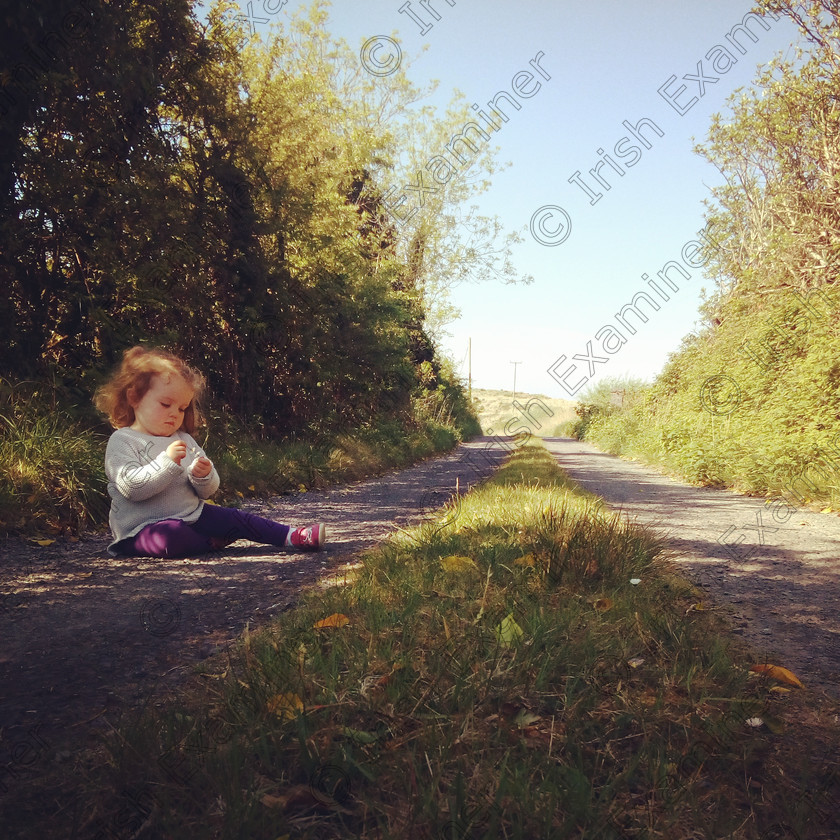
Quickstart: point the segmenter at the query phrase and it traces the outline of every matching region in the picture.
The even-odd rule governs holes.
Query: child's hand
[[[181,461],[186,455],[187,447],[185,442],[179,440],[173,442],[167,447],[166,452],[167,456],[177,464],[180,465]]]
[[[213,465],[211,461],[205,457],[201,456],[192,464],[191,471],[194,477],[199,478],[203,478],[209,475],[213,468]]]

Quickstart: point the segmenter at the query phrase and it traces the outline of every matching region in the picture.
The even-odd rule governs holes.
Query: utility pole
[[[472,402],[471,374],[471,336],[468,340],[468,389],[469,399],[470,405]]]
[[[517,366],[523,363],[520,361],[513,361],[509,362],[514,366],[514,370],[513,393],[513,400],[517,399],[516,398],[516,380]]]

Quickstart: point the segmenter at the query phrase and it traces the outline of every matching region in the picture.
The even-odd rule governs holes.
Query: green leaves
[[[727,113],[713,117],[706,142],[698,150],[723,176],[722,184],[712,189],[706,215],[705,273],[717,286],[701,307],[703,328],[686,339],[649,390],[647,399],[617,412],[584,403],[580,428],[601,447],[658,462],[689,480],[710,485],[735,485],[746,492],[772,494],[795,506],[809,499],[837,503],[837,483],[832,474],[830,442],[840,431],[837,317],[840,305],[836,279],[840,270],[840,214],[837,202],[837,173],[840,168],[840,118],[835,102],[840,73],[837,55],[840,28],[838,12],[815,5],[803,17],[809,28],[801,57],[775,60],[758,71],[753,87],[732,95]],[[762,3],[788,14],[787,4]]]
[[[513,613],[509,613],[500,623],[496,628],[496,634],[501,646],[505,647],[509,647],[521,640],[524,634],[522,628],[518,625],[513,616]]]

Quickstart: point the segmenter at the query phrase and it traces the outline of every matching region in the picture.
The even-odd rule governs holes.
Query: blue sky
[[[513,252],[517,272],[535,277],[531,286],[492,284],[458,286],[453,297],[463,316],[450,326],[443,346],[465,376],[468,339],[472,339],[473,387],[511,389],[517,360],[517,390],[566,398],[605,375],[653,378],[696,325],[701,288],[712,288],[700,270],[686,265],[682,247],[703,227],[703,203],[718,173],[691,149],[705,138],[712,114],[725,110],[728,96],[753,79],[756,68],[787,48],[799,36],[790,21],[766,19],[770,30],[752,25],[756,41],[738,32],[739,49],[726,37],[750,9],[750,2],[712,0],[694,4],[605,0],[597,4],[458,0],[367,0],[337,3],[330,8],[330,29],[356,49],[373,36],[392,36],[399,41],[409,77],[419,85],[436,78],[440,84],[434,101],[442,108],[457,88],[471,101],[485,105],[499,90],[511,91],[515,76],[542,52],[539,65],[551,79],[535,75],[521,106],[492,138],[508,168],[494,176],[492,188],[477,200],[483,214],[499,216],[507,230],[524,230],[526,240]],[[608,324],[620,327],[615,315],[643,289],[660,305],[645,324],[624,313],[636,332],[623,331],[626,342],[605,356],[595,336]],[[273,0],[240,1],[244,11],[255,18],[280,21],[308,2]],[[681,261],[690,279],[668,270],[680,291],[660,286],[669,299],[654,295],[642,275],[653,279],[668,261]],[[588,185],[603,194],[595,204],[570,178],[579,170]],[[598,170],[611,189],[601,188],[589,172],[604,156],[612,158]],[[569,236],[559,245],[540,244],[529,231],[532,223],[539,238]],[[643,141],[631,139],[625,121],[636,127],[644,118]],[[663,91],[674,98],[671,105],[658,91],[673,75],[677,79]],[[587,354],[607,361],[586,361]]]

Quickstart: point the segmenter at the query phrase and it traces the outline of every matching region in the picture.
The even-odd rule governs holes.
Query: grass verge
[[[490,481],[441,510],[435,518],[364,555],[353,578],[327,582],[305,594],[299,606],[262,631],[244,636],[237,651],[197,675],[179,707],[147,713],[108,742],[108,759],[91,778],[88,830],[106,838],[118,820],[125,836],[172,838],[436,838],[763,838],[836,836],[838,783],[829,709],[811,707],[808,692],[751,674],[749,656],[728,643],[723,623],[700,603],[695,589],[671,571],[657,535],[626,522],[569,483],[544,448],[526,445]]]

